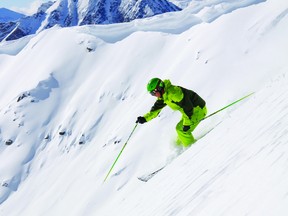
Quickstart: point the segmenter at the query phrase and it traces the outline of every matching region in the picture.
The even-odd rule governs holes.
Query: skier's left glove
[[[147,122],[148,121],[144,118],[146,117],[139,116],[136,121],[136,123],[138,123],[143,124]]]
[[[190,128],[190,126],[183,126],[183,128],[182,128],[184,132],[188,131]]]

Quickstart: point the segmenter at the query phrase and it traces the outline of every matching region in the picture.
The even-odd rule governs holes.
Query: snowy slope
[[[288,212],[287,204],[288,200],[287,173],[288,149],[287,145],[288,137],[287,129],[288,119],[288,108],[287,104],[288,80],[287,74],[283,73],[246,103],[231,114],[230,118],[226,120],[219,126],[184,153],[147,183],[139,186],[128,196],[117,198],[108,205],[113,206],[113,213],[107,208],[96,214],[103,215],[115,215],[118,211],[123,215],[199,215],[203,216],[234,215],[238,216],[249,215],[272,215],[285,216]],[[264,113],[269,113],[265,119]]]
[[[284,1],[267,1],[245,0],[232,3],[228,1],[203,1],[197,9],[189,6],[182,11],[121,24],[76,27],[63,29],[55,27],[30,37],[0,44],[0,92],[4,92],[0,98],[0,211],[1,215],[25,215],[29,216],[54,215],[163,215],[260,215],[288,215],[287,135],[287,68],[288,4]],[[219,114],[204,121],[195,131],[196,139],[216,125],[211,132],[176,159],[147,183],[140,182],[137,177],[158,167],[175,156],[178,150],[173,145],[176,135],[174,128],[180,117],[179,113],[164,109],[159,118],[146,124],[138,126],[107,182],[103,183],[104,178],[135,124],[136,117],[147,112],[155,100],[145,90],[147,81],[154,76],[171,79],[173,83],[193,89],[206,99],[210,113],[250,92],[256,92],[252,97]],[[5,144],[9,140],[13,142],[10,146]]]

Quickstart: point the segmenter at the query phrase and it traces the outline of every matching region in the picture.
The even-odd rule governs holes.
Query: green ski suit
[[[167,105],[172,109],[180,111],[182,114],[182,118],[176,127],[177,135],[178,133],[178,138],[181,143],[185,147],[189,146],[195,142],[192,132],[204,117],[206,116],[207,112],[205,102],[198,94],[191,90],[186,89],[180,86],[175,86],[171,84],[170,80],[164,80],[164,93],[160,99],[159,97],[148,113],[143,116],[148,121],[152,120],[153,118],[157,117],[161,110]],[[186,131],[183,131],[183,126],[190,126],[190,129]]]

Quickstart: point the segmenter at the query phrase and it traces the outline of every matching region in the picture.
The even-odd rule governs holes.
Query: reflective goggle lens
[[[149,93],[153,96],[155,96],[158,91],[157,90],[157,89],[154,90]]]

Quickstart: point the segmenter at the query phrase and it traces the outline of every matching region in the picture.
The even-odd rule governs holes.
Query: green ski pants
[[[207,114],[207,110],[206,105],[203,109],[198,106],[193,108],[193,114],[191,118],[191,123],[190,128],[188,131],[184,132],[183,129],[183,120],[182,118],[178,124],[177,123],[176,129],[180,143],[178,144],[185,146],[183,147],[187,147],[194,143],[196,141],[193,136],[192,133],[197,126],[200,122],[206,115]]]

